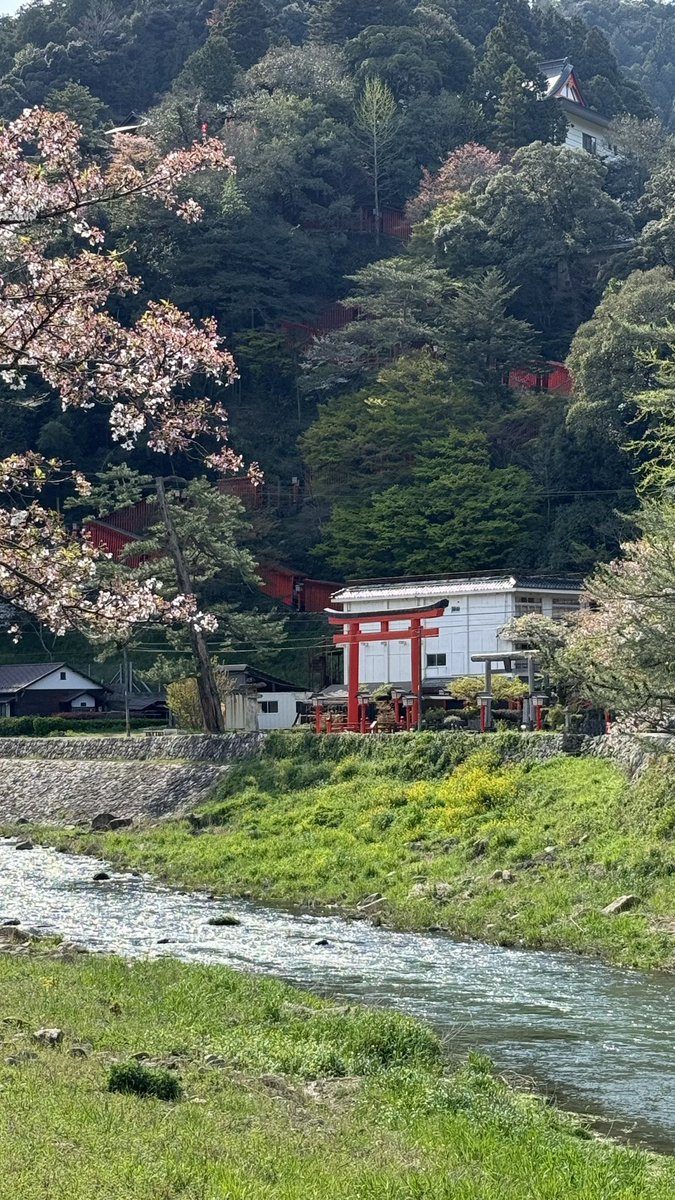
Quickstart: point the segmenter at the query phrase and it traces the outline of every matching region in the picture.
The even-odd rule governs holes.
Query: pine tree
[[[247,69],[263,57],[269,45],[268,22],[268,14],[262,0],[222,0],[214,13],[213,24],[220,35],[226,39],[237,62],[242,68]]]

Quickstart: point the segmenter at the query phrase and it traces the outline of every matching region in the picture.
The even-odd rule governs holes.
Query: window
[[[578,612],[579,604],[576,598],[569,598],[554,598],[552,602],[552,616],[553,620],[560,620],[570,613]]]
[[[530,595],[516,596],[515,608],[517,617],[532,613],[542,613],[542,598]]]
[[[88,706],[87,702],[88,701],[84,700],[79,702],[79,707],[82,708],[87,708]]]
[[[61,671],[60,674],[60,680],[64,681],[67,679],[67,675],[66,671]]]
[[[427,654],[426,660],[427,664],[427,667],[446,667],[446,653],[438,653],[436,654]]]
[[[261,701],[261,713],[269,715],[278,714],[279,710],[279,705],[278,701]]]
[[[597,154],[597,139],[593,136],[584,132],[582,135],[582,144],[584,150],[593,155]]]

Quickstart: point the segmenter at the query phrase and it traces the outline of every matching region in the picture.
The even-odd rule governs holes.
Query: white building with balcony
[[[426,685],[468,675],[484,673],[483,663],[472,662],[472,656],[484,654],[506,655],[518,648],[498,636],[500,629],[512,619],[525,613],[540,613],[553,619],[560,618],[579,607],[581,589],[580,580],[562,577],[505,575],[357,584],[343,588],[333,595],[333,607],[351,613],[360,613],[410,610],[447,600],[444,616],[423,623],[440,631],[437,637],[423,639],[423,680]],[[411,678],[411,648],[409,640],[363,642],[359,648],[360,658],[359,681],[362,686],[376,684],[409,685]],[[379,630],[379,622],[370,626],[365,620],[361,627],[364,633]],[[345,648],[344,681],[348,680],[348,655],[351,650]],[[391,622],[391,630],[408,628],[407,623]]]

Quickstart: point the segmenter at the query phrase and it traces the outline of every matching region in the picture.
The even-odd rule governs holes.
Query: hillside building
[[[566,58],[540,63],[539,68],[546,81],[547,87],[544,99],[558,102],[564,110],[568,125],[565,145],[573,149],[582,150],[605,159],[615,157],[618,151],[611,139],[611,121],[589,106],[586,101],[570,60]]]
[[[422,626],[438,628],[438,637],[424,637],[422,652],[422,676],[424,691],[437,691],[454,678],[483,673],[484,665],[473,660],[474,656],[491,654],[503,656],[516,653],[515,670],[526,674],[526,664],[517,662],[518,647],[498,636],[500,629],[511,620],[526,613],[539,613],[556,620],[579,607],[581,586],[578,580],[562,577],[504,575],[358,584],[345,587],[333,595],[333,607],[349,614],[362,614],[361,630],[364,634],[375,633],[382,627],[379,621],[367,622],[368,613],[383,614],[446,604],[442,615],[422,622]],[[349,681],[349,655],[356,649],[359,654],[359,685],[368,688],[386,683],[407,688],[411,686],[411,644],[409,639],[364,641],[357,647],[344,646],[344,684]],[[404,623],[391,621],[389,627],[392,632],[408,628]],[[327,689],[327,693],[342,694],[344,687]]]

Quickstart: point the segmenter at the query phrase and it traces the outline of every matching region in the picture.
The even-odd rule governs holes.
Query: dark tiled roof
[[[583,584],[582,577],[533,575],[522,576],[518,575],[516,579],[516,588],[525,588],[555,591],[568,591],[575,594],[582,592]]]
[[[50,663],[15,664],[6,664],[0,665],[0,692],[7,693],[13,693],[21,691],[53,673],[68,667],[66,662],[52,662]],[[103,691],[103,685],[91,679],[81,671],[73,669],[77,675],[87,680],[95,688]],[[71,694],[77,694],[90,689],[84,686]],[[61,691],[66,689],[54,689]]]
[[[66,663],[34,663],[32,664],[10,664],[0,665],[0,691],[6,692],[20,691],[55,671],[64,668]]]
[[[280,679],[247,664],[222,664],[220,669],[233,679],[235,686],[262,685],[268,685],[282,691],[299,691],[307,690],[288,681]]]

